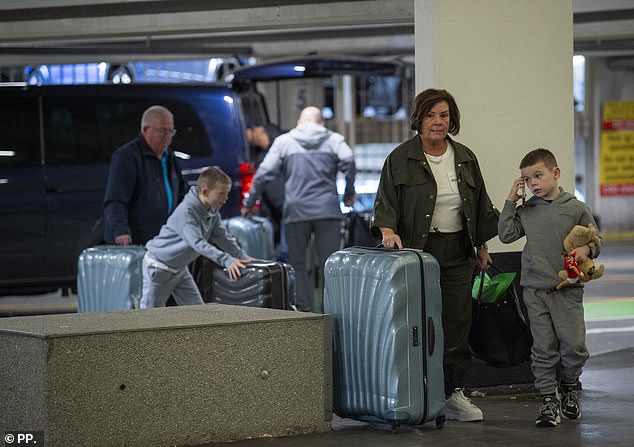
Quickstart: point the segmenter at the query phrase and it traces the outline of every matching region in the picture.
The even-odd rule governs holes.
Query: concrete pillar
[[[337,125],[337,131],[346,137],[346,142],[354,149],[356,142],[356,123],[355,116],[356,100],[352,75],[342,75],[336,77],[335,102],[335,114]]]
[[[497,207],[502,207],[513,179],[519,176],[519,162],[526,153],[538,147],[548,148],[556,155],[562,174],[559,184],[572,193],[574,186],[574,143],[572,66],[573,46],[573,27],[572,0],[471,0],[415,0],[415,41],[416,93],[430,87],[447,89],[455,97],[461,112],[461,130],[456,139],[471,148],[478,156],[489,194]],[[491,245],[492,251],[520,250],[525,242],[521,240],[511,245],[503,245],[495,240]]]

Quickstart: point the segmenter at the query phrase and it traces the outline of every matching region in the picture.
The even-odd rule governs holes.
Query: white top
[[[432,218],[430,232],[451,233],[461,231],[463,227],[461,215],[462,209],[462,202],[459,192],[454,160],[454,150],[452,145],[448,142],[447,150],[441,156],[436,156],[425,154],[429,163],[437,185],[437,196]]]

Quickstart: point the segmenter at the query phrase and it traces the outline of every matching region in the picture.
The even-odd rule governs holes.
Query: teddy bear
[[[575,248],[586,245],[592,248],[596,246],[599,242],[596,230],[592,224],[587,225],[589,226],[575,225],[564,240],[563,245],[565,250],[564,259],[564,270],[560,271],[559,275],[562,280],[554,289],[558,290],[565,286],[578,283],[579,281],[584,282],[600,278],[604,272],[604,265],[595,266],[594,261],[589,257],[579,264],[573,251]]]

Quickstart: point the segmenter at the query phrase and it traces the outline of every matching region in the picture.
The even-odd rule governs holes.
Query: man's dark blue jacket
[[[116,237],[123,234],[131,234],[133,244],[142,245],[159,233],[161,227],[166,221],[169,214],[168,203],[161,162],[148,146],[140,134],[138,137],[119,148],[113,153],[104,200],[104,236],[106,243],[113,244]],[[183,198],[189,187],[182,175],[180,166],[174,154],[168,150],[168,173],[173,195],[172,211]]]

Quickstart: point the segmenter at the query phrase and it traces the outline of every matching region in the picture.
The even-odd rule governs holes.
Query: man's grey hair
[[[167,117],[171,118],[173,121],[173,115],[166,107],[158,105],[153,105],[144,111],[141,122],[141,130],[150,125],[155,118],[160,117],[160,118]]]

